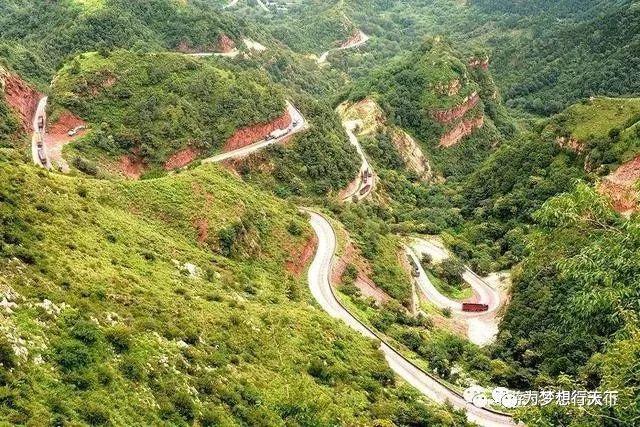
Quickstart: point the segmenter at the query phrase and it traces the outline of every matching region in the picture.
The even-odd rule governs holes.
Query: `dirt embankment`
[[[16,75],[9,72],[0,66],[0,87],[5,93],[7,102],[11,108],[15,111],[19,118],[24,131],[28,133],[32,131],[32,121],[39,101],[42,96],[35,88]]]
[[[232,151],[252,144],[262,140],[272,132],[277,129],[283,129],[288,127],[292,124],[292,119],[287,109],[283,115],[271,122],[258,124],[243,128],[235,131],[233,135],[227,140],[223,148],[224,152]],[[164,166],[164,170],[172,170],[181,168],[186,166],[198,158],[201,153],[197,148],[190,146],[176,152],[168,158]]]
[[[79,130],[75,135],[69,137],[68,132],[80,126],[86,126],[86,122],[69,111],[65,110],[60,115],[58,119],[47,128],[47,133],[45,139],[45,145],[52,164],[56,165],[58,169],[65,173],[69,172],[69,166],[62,154],[63,147],[77,138],[82,136],[86,133],[86,129]]]
[[[172,170],[180,168],[186,166],[192,162],[197,159],[200,153],[199,150],[193,147],[187,147],[178,151],[169,157],[164,166],[165,170]]]
[[[309,237],[302,247],[294,249],[289,255],[289,259],[286,263],[286,270],[291,273],[296,277],[300,277],[309,263],[315,253],[315,248],[317,247],[318,241],[317,236],[314,234]]]
[[[351,242],[347,242],[343,255],[333,263],[330,280],[332,285],[338,285],[342,283],[343,276],[348,265],[352,265],[356,267],[357,271],[357,276],[354,284],[359,289],[362,296],[373,298],[379,306],[389,301],[392,298],[381,289],[369,278],[372,274],[370,265],[362,258]]]
[[[487,71],[489,68],[489,58],[487,57],[483,58],[471,57],[468,62],[468,66],[473,69],[481,69]]]
[[[477,92],[473,92],[470,96],[466,97],[464,101],[460,104],[455,107],[449,109],[441,110],[436,111],[432,112],[433,117],[440,123],[445,124],[461,118],[470,110],[476,106],[479,102],[480,98]]]
[[[465,137],[471,134],[475,130],[481,128],[484,124],[484,116],[480,116],[476,118],[468,120],[463,120],[452,129],[441,136],[439,146],[445,148],[453,146],[460,142]]]
[[[356,30],[354,34],[348,39],[343,42],[340,46],[340,48],[344,49],[356,44],[361,43],[364,39],[364,35],[360,30]]]
[[[223,33],[218,36],[216,43],[211,43],[194,47],[188,42],[183,40],[178,44],[177,49],[180,52],[189,54],[203,52],[211,52],[228,53],[234,50],[236,46],[234,41],[225,34]]]
[[[223,148],[224,152],[232,151],[252,144],[263,139],[275,130],[286,128],[292,124],[292,119],[287,109],[284,114],[275,120],[267,123],[262,123],[243,128],[238,130],[228,139]]]
[[[615,171],[603,179],[598,188],[599,192],[607,196],[611,199],[614,209],[618,212],[625,215],[629,215],[638,209],[639,199],[638,190],[635,188],[640,180],[640,156],[622,165]]]

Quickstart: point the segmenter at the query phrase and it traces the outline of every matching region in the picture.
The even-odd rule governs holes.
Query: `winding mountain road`
[[[366,158],[366,156],[354,132],[354,131],[360,124],[360,120],[344,121],[343,126],[347,134],[351,144],[355,147],[357,152],[361,159],[361,166],[358,174],[354,181],[350,184],[354,189],[350,191],[343,197],[343,201],[353,201],[355,199],[359,201],[369,196],[375,187],[376,179],[377,178],[371,166]],[[369,188],[365,188],[368,184]]]
[[[50,163],[45,146],[37,147],[40,140],[44,141],[46,130],[46,109],[48,98],[47,96],[43,96],[39,101],[34,115],[32,124],[33,128],[32,141],[31,147],[32,159],[35,165],[46,168],[50,168]],[[38,123],[39,117],[43,117],[44,125],[42,131],[39,130]],[[38,153],[40,149],[46,160],[43,164],[40,159]]]
[[[328,56],[331,52],[349,49],[358,47],[366,43],[369,39],[371,38],[359,29],[357,41],[347,44],[347,45],[331,49],[321,54],[316,61],[318,65],[322,65],[327,63]]]
[[[238,149],[219,154],[202,160],[202,163],[217,163],[225,160],[241,158],[245,157],[268,146],[281,142],[291,136],[308,128],[308,123],[298,109],[291,103],[287,101],[287,108],[292,120],[289,132],[281,137],[268,140],[262,140]]]
[[[345,322],[346,324],[366,337],[380,341],[380,349],[392,370],[428,398],[441,404],[448,402],[456,408],[465,411],[469,420],[485,427],[495,427],[512,426],[517,425],[511,416],[495,411],[477,407],[467,402],[460,394],[419,368],[387,343],[373,331],[356,319],[338,300],[329,281],[332,267],[332,262],[336,249],[336,235],[330,223],[321,215],[312,211],[304,210],[310,214],[310,222],[318,238],[318,248],[308,272],[308,280],[311,293],[321,307],[330,315]]]
[[[463,280],[469,284],[478,297],[478,302],[489,306],[488,311],[478,313],[462,312],[462,302],[450,299],[438,291],[429,279],[420,262],[419,255],[427,253],[437,262],[448,258],[449,254],[443,249],[423,239],[415,239],[420,240],[418,248],[424,247],[424,245],[430,245],[434,248],[428,251],[411,248],[405,245],[405,251],[409,257],[413,259],[418,268],[419,275],[416,279],[419,288],[422,292],[432,303],[440,308],[448,308],[460,316],[465,317],[477,317],[492,313],[499,309],[501,305],[501,296],[499,291],[491,286],[474,272],[467,265],[462,276]]]

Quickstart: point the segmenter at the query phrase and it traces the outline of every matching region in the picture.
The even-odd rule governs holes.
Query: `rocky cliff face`
[[[470,96],[466,97],[464,101],[460,104],[455,107],[449,109],[436,111],[432,113],[433,117],[440,123],[445,124],[461,118],[470,110],[476,106],[479,102],[480,98],[477,92],[473,92]]]
[[[38,102],[42,95],[32,86],[16,75],[9,72],[0,66],[0,88],[4,91],[7,102],[11,108],[15,111],[19,118],[22,127],[25,132],[30,132],[32,129],[32,122],[37,106]]]
[[[461,140],[472,133],[476,129],[481,128],[484,124],[484,116],[480,116],[476,118],[468,120],[463,120],[440,138],[439,147],[450,147],[455,145]]]
[[[292,118],[287,110],[283,115],[271,122],[258,124],[237,130],[227,141],[222,150],[226,152],[241,148],[261,140],[274,130],[287,128],[292,122]]]

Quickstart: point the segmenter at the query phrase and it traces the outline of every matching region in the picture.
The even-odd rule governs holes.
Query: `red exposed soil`
[[[180,150],[169,157],[164,166],[165,170],[172,170],[177,169],[183,167],[187,165],[196,159],[199,155],[199,150],[193,147],[187,147],[181,150]]]
[[[474,57],[469,60],[468,64],[470,68],[475,69],[479,69],[488,70],[489,66],[489,59],[487,58],[480,58]]]
[[[207,242],[206,241],[208,237],[208,222],[207,218],[199,218],[194,221],[194,225],[198,233],[198,241],[201,243]]]
[[[147,165],[140,159],[131,155],[126,156],[122,156],[119,160],[118,166],[120,171],[128,178],[137,180],[143,174],[147,167]]]
[[[439,147],[450,147],[455,145],[461,140],[465,137],[469,135],[476,129],[481,128],[484,124],[484,118],[485,117],[481,116],[474,119],[461,121],[460,123],[448,132],[443,135],[440,139]]]
[[[83,120],[65,109],[60,116],[57,121],[47,127],[47,133],[44,139],[47,151],[53,164],[57,164],[61,171],[66,173],[69,169],[68,164],[62,156],[63,147],[77,138],[84,135],[87,131],[86,129],[81,130],[72,136],[68,136],[68,131],[81,126],[87,126]]]
[[[604,178],[599,187],[599,192],[610,197],[614,208],[618,213],[628,214],[634,211],[638,208],[638,192],[635,187],[640,179],[640,155],[632,160],[620,166],[616,171]]]
[[[219,52],[225,53],[229,53],[230,52],[236,47],[234,41],[231,39],[225,34],[221,34],[218,39],[217,47]]]
[[[348,243],[342,256],[333,263],[332,267],[330,280],[333,285],[342,283],[342,277],[346,269],[347,265],[351,264],[357,267],[358,273],[355,283],[363,296],[373,298],[377,304],[381,305],[392,299],[370,279],[371,271],[370,267],[359,260],[359,255],[352,244]]]
[[[275,130],[286,128],[291,125],[292,119],[287,109],[284,114],[272,122],[262,123],[247,127],[238,130],[228,139],[223,148],[224,152],[232,151],[249,145],[263,139]]]
[[[4,89],[7,101],[9,105],[17,114],[20,120],[22,127],[25,132],[30,132],[32,129],[32,120],[37,108],[38,101],[43,96],[34,87],[27,83],[18,76],[7,72],[0,67],[0,87]]]
[[[194,47],[188,42],[183,40],[178,44],[177,49],[180,52],[184,53],[188,53],[209,52],[213,51],[221,53],[227,53],[231,51],[235,48],[235,42],[224,33],[219,36],[217,41],[215,45],[209,44]]]
[[[340,48],[346,48],[354,44],[356,44],[362,41],[362,33],[358,30],[357,32],[353,34],[350,38],[343,42],[340,46]]]
[[[467,97],[463,103],[453,108],[444,110],[436,111],[432,112],[433,117],[440,123],[448,123],[461,118],[470,110],[475,107],[478,103],[480,99],[479,95],[475,92],[468,97]]]
[[[580,141],[572,137],[557,137],[556,141],[562,148],[566,148],[579,154],[584,151],[584,144]]]
[[[81,130],[73,137],[68,136],[68,131],[79,126],[86,126],[86,123],[79,117],[68,111],[64,111],[55,123],[51,124],[47,129],[47,133],[53,138],[59,140],[65,140],[69,141],[77,136],[80,136],[86,132],[86,130]]]
[[[310,260],[313,256],[318,242],[317,237],[315,234],[309,237],[303,246],[300,250],[296,249],[289,254],[289,259],[286,263],[286,269],[295,276],[298,277],[302,274]]]

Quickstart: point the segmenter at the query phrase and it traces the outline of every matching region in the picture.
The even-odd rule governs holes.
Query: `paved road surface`
[[[188,56],[197,57],[208,57],[212,56],[227,57],[231,58],[235,57],[240,54],[240,51],[236,48],[235,48],[228,52],[209,52],[191,53],[187,54]]]
[[[357,200],[361,200],[369,196],[375,187],[376,180],[376,176],[371,166],[367,160],[364,152],[356,136],[353,131],[361,122],[357,120],[356,120],[342,122],[348,136],[351,144],[355,146],[357,152],[361,159],[361,166],[359,170],[358,175],[355,180],[356,182],[356,186],[354,191],[344,197],[343,200],[348,201],[352,201],[354,196],[356,196]],[[369,171],[371,173],[371,177],[364,183],[362,178],[365,171]],[[369,188],[364,194],[360,194],[360,190],[367,184],[371,185]]]
[[[469,268],[465,265],[465,270],[462,276],[463,280],[469,284],[478,296],[478,302],[489,306],[489,310],[485,312],[477,313],[462,312],[462,303],[451,299],[441,294],[435,287],[429,279],[420,263],[419,255],[426,253],[430,255],[435,262],[440,262],[449,257],[449,253],[443,248],[424,239],[415,238],[413,248],[405,247],[405,251],[414,261],[418,267],[419,275],[416,279],[419,288],[426,297],[434,304],[440,308],[449,308],[459,316],[472,317],[484,316],[495,311],[501,307],[501,299],[500,292],[491,286]]]
[[[303,130],[308,127],[306,120],[293,104],[287,101],[287,107],[292,119],[292,123],[297,121],[297,125],[290,127],[291,131],[282,137],[270,140],[263,140],[239,149],[213,156],[203,160],[202,163],[215,163],[227,160],[245,157],[270,145],[278,143]]]
[[[366,43],[370,38],[370,37],[360,30],[359,33],[360,37],[358,41],[353,43],[326,51],[320,55],[317,60],[316,59],[317,64],[323,64],[327,62],[327,57],[331,52],[343,50],[357,47],[362,45]]]
[[[40,138],[40,133],[38,129],[38,117],[43,116],[45,122],[45,126],[42,131],[42,138],[44,139],[46,131],[46,110],[47,102],[48,98],[45,96],[40,99],[33,120],[32,125],[33,129],[31,149],[32,153],[32,159],[35,165],[42,166],[40,167],[50,168],[50,162],[48,158],[47,152],[45,147],[43,147],[43,150],[47,159],[46,165],[43,165],[39,159],[38,154],[38,149],[37,145]]]
[[[329,281],[333,258],[336,248],[336,237],[333,229],[326,219],[317,213],[309,212],[311,224],[318,238],[318,248],[308,272],[308,280],[311,293],[323,309],[332,317],[343,320],[347,325],[369,338],[377,338],[375,334],[349,313],[338,301],[334,294]],[[485,427],[515,426],[513,419],[507,415],[476,407],[469,403],[461,396],[418,368],[383,341],[380,347],[391,369],[397,374],[431,400],[439,403],[450,402],[455,408],[464,410],[467,414],[469,420]]]

